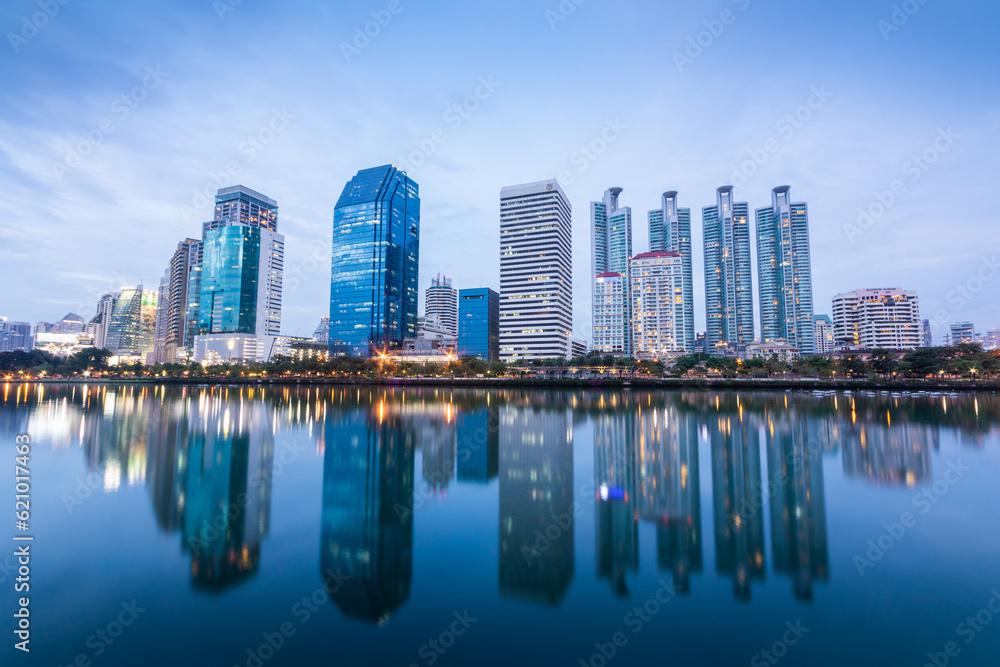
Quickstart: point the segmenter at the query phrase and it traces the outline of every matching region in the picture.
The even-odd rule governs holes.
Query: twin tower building
[[[721,354],[726,347],[752,343],[755,336],[750,217],[749,203],[736,201],[732,185],[717,189],[715,205],[702,208],[706,297],[706,328],[704,348],[695,340],[691,211],[678,206],[678,192],[664,192],[660,208],[648,212],[650,252],[632,255],[632,210],[619,204],[622,188],[608,189],[602,201],[591,203],[593,299],[593,349],[599,352],[644,358],[659,358],[702,351]],[[761,340],[765,343],[783,339],[805,354],[814,353],[812,288],[807,204],[792,202],[788,185],[773,189],[771,205],[755,210]]]

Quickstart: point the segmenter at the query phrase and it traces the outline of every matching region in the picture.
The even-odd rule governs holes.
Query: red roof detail
[[[682,256],[678,253],[672,252],[648,252],[637,255],[632,259],[636,260],[653,258],[672,257],[678,257]]]

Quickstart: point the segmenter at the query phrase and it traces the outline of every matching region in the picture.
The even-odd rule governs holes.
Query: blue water
[[[13,507],[15,435],[31,435],[31,654],[14,650],[14,541],[0,551],[4,665],[508,665],[997,665],[1000,657],[1000,397],[986,393],[957,396],[739,392],[565,391],[270,387],[258,388],[0,384],[1,497]],[[18,534],[11,514],[3,540]]]

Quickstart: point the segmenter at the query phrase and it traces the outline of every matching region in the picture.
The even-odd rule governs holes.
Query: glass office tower
[[[790,202],[790,186],[779,186],[772,191],[772,206],[756,209],[760,306],[763,342],[770,342],[780,338],[799,348],[802,354],[815,353],[813,303],[807,204]]]
[[[345,187],[334,211],[329,342],[331,353],[368,357],[376,350],[399,348],[405,338],[415,338],[417,326],[420,206],[419,186],[403,172],[390,165],[361,170]]]
[[[683,300],[683,339],[684,351],[690,354],[695,350],[694,304],[693,289],[693,271],[691,241],[691,212],[689,208],[678,208],[677,204],[678,192],[670,191],[662,194],[661,208],[649,211],[650,252],[671,252],[679,254],[682,258]]]
[[[735,343],[751,343],[754,337],[754,314],[752,288],[749,207],[748,202],[734,202],[733,186],[724,186],[717,189],[717,205],[703,208],[705,259],[707,337],[710,354],[715,353],[720,344]]]
[[[255,334],[257,285],[260,249],[260,229],[238,225],[218,228],[207,233],[204,246],[201,296],[199,315],[201,333],[234,333]]]
[[[499,293],[489,288],[461,289],[459,295],[458,350],[460,355],[480,357],[485,361],[499,361]]]
[[[111,315],[107,330],[104,347],[117,355],[128,355],[140,352],[142,335],[141,326],[143,290],[141,286],[124,288],[118,297]]]

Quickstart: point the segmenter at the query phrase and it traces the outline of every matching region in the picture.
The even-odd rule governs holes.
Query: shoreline
[[[34,379],[12,378],[2,382],[14,384],[110,384],[201,386],[244,385],[249,387],[264,386],[356,386],[427,387],[510,387],[543,388],[727,390],[742,389],[826,391],[842,391],[865,390],[919,393],[924,392],[994,392],[1000,390],[1000,380],[967,381],[921,380],[876,380],[788,379],[678,378],[588,379],[452,378],[352,378],[348,379],[316,377],[274,378],[150,378],[48,378]]]

